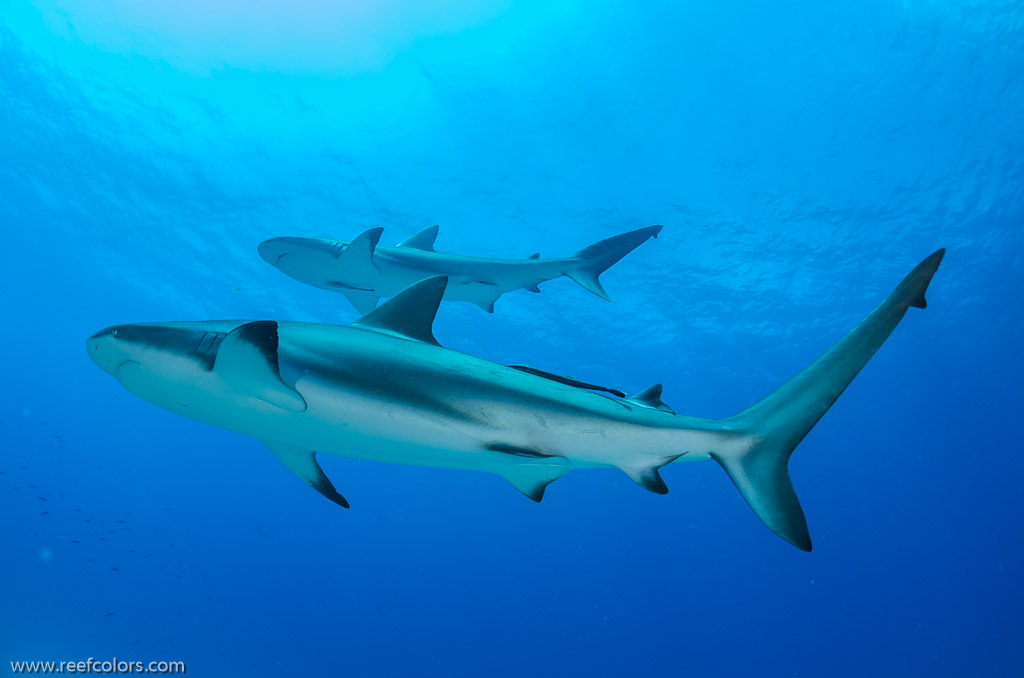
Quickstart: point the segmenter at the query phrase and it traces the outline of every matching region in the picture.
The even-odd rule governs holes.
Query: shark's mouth
[[[139,363],[132,360],[126,360],[119,365],[114,372],[114,375],[123,385],[125,376],[130,376],[135,369],[139,367]]]

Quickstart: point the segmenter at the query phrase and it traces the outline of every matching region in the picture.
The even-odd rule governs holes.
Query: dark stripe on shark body
[[[217,351],[226,334],[222,333],[173,327],[165,327],[150,325],[124,325],[117,328],[118,333],[116,336],[119,341],[150,346],[169,351],[184,357],[193,359],[209,371],[213,369]]]
[[[562,457],[563,455],[550,454],[544,453],[534,448],[518,446],[511,444],[496,442],[486,444],[485,449],[521,457],[538,459],[558,457]]]
[[[352,285],[336,280],[331,280],[326,282],[327,286],[338,288],[358,291],[371,292],[375,292],[375,288],[365,288]]]

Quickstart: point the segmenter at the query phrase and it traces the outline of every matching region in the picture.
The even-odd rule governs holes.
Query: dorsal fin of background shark
[[[348,506],[315,460],[318,453],[419,465],[487,471],[502,476],[529,498],[540,501],[548,484],[575,468],[616,467],[646,490],[663,495],[668,489],[659,470],[671,462],[713,459],[722,466],[755,514],[778,536],[806,552],[812,548],[806,521],[787,469],[793,451],[890,335],[910,307],[925,308],[925,292],[945,253],[940,249],[920,263],[876,309],[817,359],[769,395],[727,419],[713,420],[674,414],[662,401],[660,384],[624,399],[592,392],[596,385],[523,366],[514,369],[437,346],[431,326],[448,282],[442,275],[420,281],[348,327],[262,320],[126,325],[99,331],[86,342],[91,358],[131,392],[171,411],[263,440],[298,477],[335,503]]]
[[[583,249],[569,257],[543,259],[536,253],[525,259],[508,260],[473,257],[436,252],[434,248],[439,229],[436,225],[422,230],[394,247],[379,246],[383,228],[370,229],[349,242],[323,239],[282,237],[265,241],[258,246],[261,257],[291,277],[316,287],[342,293],[363,316],[372,310],[382,297],[391,297],[419,280],[436,275],[444,275],[449,279],[444,299],[474,303],[486,311],[493,312],[495,302],[501,295],[519,289],[540,293],[539,284],[563,276],[570,278],[592,293],[606,300],[610,299],[599,280],[601,274],[647,240],[658,235],[663,226],[651,226],[608,238]]]

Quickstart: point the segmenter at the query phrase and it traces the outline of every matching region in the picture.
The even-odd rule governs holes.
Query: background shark
[[[812,545],[803,513],[787,472],[790,454],[896,327],[910,306],[925,308],[925,291],[945,252],[940,249],[917,266],[872,313],[814,362],[762,400],[723,421],[676,415],[661,401],[659,384],[628,398],[612,398],[539,373],[507,367],[441,347],[432,334],[432,323],[449,281],[441,275],[420,281],[348,327],[271,321],[181,322],[114,326],[87,339],[89,357],[133,394],[175,413],[260,439],[301,479],[339,505],[349,506],[316,462],[316,452],[408,464],[487,471],[501,475],[531,499],[540,501],[548,484],[574,468],[618,467],[643,488],[662,495],[668,491],[658,469],[669,462],[713,459],[724,468],[754,512],[775,534],[806,552]]]
[[[280,237],[262,242],[257,249],[261,257],[291,277],[310,285],[344,294],[360,313],[365,314],[374,308],[381,297],[391,297],[419,280],[436,275],[448,276],[448,284],[443,299],[471,302],[492,313],[495,301],[503,294],[519,289],[540,293],[539,284],[565,275],[602,299],[610,300],[599,280],[599,275],[648,239],[657,236],[663,226],[655,225],[605,239],[566,258],[542,259],[538,253],[524,260],[481,258],[435,252],[434,248],[439,226],[428,227],[394,247],[378,246],[384,228],[373,228],[359,235],[352,242],[311,238]]]

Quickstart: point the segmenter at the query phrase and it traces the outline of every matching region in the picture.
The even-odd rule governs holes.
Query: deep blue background
[[[1024,12],[1016,2],[889,2],[483,3],[468,11],[445,2],[324,3],[152,3],[0,2],[0,356],[0,659],[142,659],[181,659],[199,676],[590,675],[1020,675],[1022,658],[1021,360],[1024,217]],[[663,222],[665,231],[604,275],[612,305],[563,280],[502,298],[493,317],[462,303],[443,306],[435,330],[444,345],[499,361],[528,363],[631,390],[664,381],[666,402],[688,415],[727,416],[769,391],[817,355],[875,305],[915,263],[941,245],[949,249],[923,311],[914,311],[793,457],[791,471],[809,520],[816,551],[801,554],[759,524],[716,464],[687,464],[665,469],[670,495],[651,496],[614,471],[574,472],[550,487],[543,505],[534,505],[496,476],[325,458],[323,464],[354,507],[343,512],[295,480],[259,443],[170,415],[131,396],[87,360],[84,337],[113,322],[249,317],[349,322],[355,315],[343,298],[292,282],[255,256],[258,241],[283,234],[347,238],[378,224],[393,243],[434,222],[441,225],[439,249],[492,256],[563,255],[627,229]]]

